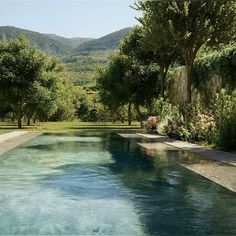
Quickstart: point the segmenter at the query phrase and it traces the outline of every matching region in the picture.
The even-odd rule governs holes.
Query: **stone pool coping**
[[[14,131],[9,133],[3,134],[0,135],[0,155],[1,155],[11,150],[28,141],[36,137],[41,134],[40,132],[28,131]]]
[[[118,133],[118,135],[124,138],[130,138],[135,140],[139,145],[148,150],[161,150],[161,143],[165,144],[170,147],[165,150],[183,150],[201,156],[207,160],[213,160],[211,161],[202,161],[198,163],[188,164],[178,163],[182,166],[222,186],[236,193],[236,155],[231,153],[226,152],[205,147],[199,145],[172,139],[166,136],[155,135],[139,133],[126,134]],[[145,142],[146,138],[149,142]],[[140,138],[142,141],[139,142]]]
[[[166,136],[165,136],[146,134],[136,133],[140,136],[144,137],[153,141],[161,142],[179,149],[185,150],[202,156],[208,159],[214,160],[222,162],[226,164],[232,165],[236,167],[236,154],[231,153],[206,147],[201,146],[196,144],[186,142],[173,139]],[[145,145],[141,145],[144,146],[145,148]]]

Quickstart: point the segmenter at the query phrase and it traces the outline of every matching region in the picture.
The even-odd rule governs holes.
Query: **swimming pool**
[[[0,234],[22,234],[81,235],[215,235],[236,235],[236,195],[228,190],[182,167],[179,163],[182,154],[178,151],[161,149],[158,153],[148,152],[138,146],[135,140],[122,138],[110,132],[87,131],[79,132],[57,133],[46,133],[15,149],[1,156],[0,161]]]

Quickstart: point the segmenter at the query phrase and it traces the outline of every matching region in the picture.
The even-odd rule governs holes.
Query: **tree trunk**
[[[192,116],[191,110],[192,96],[192,71],[193,65],[192,63],[188,63],[190,64],[186,65],[187,79],[187,93],[186,104],[184,104],[183,109],[183,117],[185,121],[187,121],[191,120]]]
[[[190,104],[191,104],[192,100],[192,87],[191,89],[192,85],[192,63],[191,65],[187,65],[186,67],[187,71],[187,103]]]
[[[140,109],[141,108],[137,105],[135,105],[138,116],[138,119],[140,123],[140,127],[143,128],[142,115]]]
[[[131,126],[132,120],[131,114],[132,116],[131,111],[131,102],[129,102],[128,107],[128,125]]]
[[[21,101],[18,102],[17,110],[17,114],[18,128],[21,129],[22,127],[22,120],[23,106],[23,102]]]
[[[36,116],[34,116],[33,121],[34,125],[36,122]]]
[[[15,112],[12,112],[12,114],[11,121],[14,122],[15,122]]]
[[[27,117],[27,126],[30,126],[31,117]]]
[[[164,68],[165,70],[164,66],[161,66],[160,69],[160,94],[163,99],[164,97],[164,89],[165,79],[165,75]]]
[[[160,66],[160,94],[163,99],[164,99],[165,95],[165,87],[167,72],[168,72],[169,66]]]

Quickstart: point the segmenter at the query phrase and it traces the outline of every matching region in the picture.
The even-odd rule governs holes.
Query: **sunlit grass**
[[[129,126],[125,123],[99,122],[91,122],[71,121],[67,121],[63,122],[45,122],[33,124],[30,126],[23,124],[23,126],[22,130],[35,131],[65,131],[81,129],[139,129],[140,127],[138,122],[133,122],[131,126]],[[0,134],[1,134],[14,131],[19,130],[16,123],[0,122]]]

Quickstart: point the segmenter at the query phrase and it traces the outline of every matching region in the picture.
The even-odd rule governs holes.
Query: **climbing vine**
[[[193,74],[193,79],[194,87],[195,87],[200,91],[204,91],[206,88],[207,83],[211,80],[210,79],[214,76],[220,77],[221,81],[222,87],[230,90],[229,92],[233,91],[236,87],[236,44],[234,44],[218,52],[211,53],[211,54],[199,59],[194,63]]]

